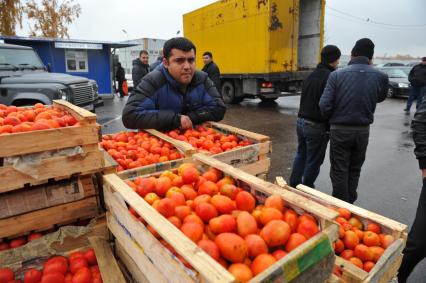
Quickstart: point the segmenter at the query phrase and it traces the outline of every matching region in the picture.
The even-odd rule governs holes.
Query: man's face
[[[422,62],[422,65],[426,65],[426,60],[422,60],[421,64]]]
[[[206,55],[205,55],[201,58],[203,58],[204,65],[205,65],[211,62],[212,60],[212,58],[210,56]]]
[[[170,55],[169,59],[164,58],[163,61],[165,68],[167,68],[171,76],[179,83],[184,85],[188,85],[191,81],[194,75],[195,71],[195,53],[192,48],[191,51],[187,52],[177,49],[173,48]]]
[[[144,64],[148,64],[149,58],[148,54],[143,54],[145,53],[141,54],[139,58],[142,63]]]

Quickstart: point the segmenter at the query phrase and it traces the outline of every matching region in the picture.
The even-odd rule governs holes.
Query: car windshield
[[[42,68],[44,67],[42,63],[39,58],[34,51],[35,50],[30,49],[0,48],[0,69],[9,68]]]
[[[404,71],[398,68],[399,69],[389,68],[384,68],[380,70],[384,72],[390,77],[388,78],[407,78],[408,76]]]

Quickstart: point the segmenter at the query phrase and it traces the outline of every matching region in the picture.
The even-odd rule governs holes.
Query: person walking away
[[[426,257],[426,102],[424,99],[415,113],[412,123],[413,137],[415,145],[415,149],[414,152],[419,163],[419,167],[422,173],[423,182],[423,186],[420,193],[420,196],[414,221],[409,233],[406,246],[403,252],[403,259],[398,274],[398,283],[405,283],[416,265]]]
[[[321,52],[321,61],[316,68],[306,79],[303,83],[296,129],[298,140],[298,146],[296,156],[293,162],[292,170],[289,181],[290,186],[295,187],[299,184],[303,184],[310,187],[314,188],[314,183],[320,171],[320,167],[323,163],[327,146],[329,139],[328,135],[329,127],[327,119],[323,118],[319,106],[319,101],[327,82],[329,75],[337,68],[341,54],[339,48],[333,45],[326,45]]]
[[[159,56],[158,56],[156,61],[150,65],[150,71],[153,71],[154,70],[162,63],[163,59],[163,49],[160,49],[159,52]]]
[[[125,78],[125,72],[123,67],[122,67],[120,62],[118,62],[117,65],[117,67],[115,79],[118,83],[118,86],[119,94],[121,98],[124,97],[125,93],[123,90],[123,84],[126,79]]]
[[[195,70],[195,64],[196,48],[190,40],[182,37],[169,39],[164,45],[164,56],[162,64],[156,69],[145,76],[131,94],[123,110],[122,120],[125,127],[132,129],[145,129],[150,128],[165,131],[179,128],[185,130],[207,121],[220,121],[224,116],[226,108],[222,99],[213,83],[204,72]]]
[[[150,68],[148,63],[149,57],[148,53],[146,50],[142,50],[139,54],[139,58],[133,60],[132,76],[133,84],[134,88],[138,87],[137,86],[140,82],[142,78],[150,72]]]
[[[370,126],[373,122],[376,105],[386,99],[388,88],[388,76],[372,66],[372,60],[374,52],[374,44],[369,38],[364,38],[357,41],[351,52],[351,60],[347,66],[330,74],[325,90],[320,99],[319,106],[325,118],[329,118],[330,126],[330,161],[331,165],[330,174],[333,190],[332,196],[353,204],[357,198],[357,190],[361,169],[365,159],[369,136]]]
[[[410,83],[410,94],[407,100],[406,108],[403,110],[409,114],[413,101],[416,100],[416,109],[418,109],[421,104],[424,95],[426,91],[426,57],[423,57],[421,63],[414,66],[411,70],[409,74],[408,79]]]
[[[213,56],[211,52],[207,51],[203,53],[203,59],[204,65],[202,69],[203,72],[206,72],[215,85],[219,93],[221,92],[220,72],[219,68],[215,62],[213,62]]]

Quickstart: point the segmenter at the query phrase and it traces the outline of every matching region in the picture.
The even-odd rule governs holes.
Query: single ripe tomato
[[[32,268],[26,271],[24,275],[24,283],[39,283],[41,280],[42,276],[42,272],[36,269]]]
[[[68,270],[68,266],[63,262],[59,260],[58,260],[47,263],[46,263],[44,267],[43,274],[56,273],[66,274],[66,273]]]
[[[14,272],[9,268],[0,268],[0,282],[4,282],[6,283],[14,280],[15,279]]]
[[[79,269],[78,270],[74,275],[72,279],[72,282],[75,283],[91,283],[92,279],[92,274],[90,270],[86,267],[83,267]]]
[[[88,263],[86,259],[84,257],[82,258],[75,258],[72,260],[70,260],[70,270],[72,274],[76,274],[76,273],[79,269],[84,267],[88,267]]]
[[[27,240],[28,238],[28,242],[29,242],[42,237],[44,235],[41,233],[33,233],[29,235],[28,234]]]
[[[10,242],[10,246],[11,248],[15,248],[25,245],[27,243],[27,239],[26,241],[25,237],[20,237],[15,239],[14,239]]]
[[[51,273],[43,275],[42,279],[40,283],[65,283],[65,278],[63,274],[59,273]]]
[[[93,249],[88,249],[84,254],[84,256],[90,266],[95,265],[97,265],[97,262],[95,253]]]

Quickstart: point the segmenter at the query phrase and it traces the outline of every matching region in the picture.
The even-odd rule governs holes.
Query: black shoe
[[[410,111],[410,109],[406,108],[405,107],[404,111],[409,113]]]

